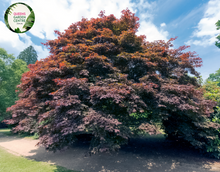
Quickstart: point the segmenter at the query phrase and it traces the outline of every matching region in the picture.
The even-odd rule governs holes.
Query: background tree
[[[218,86],[218,82],[208,81],[207,80],[203,86],[204,92],[204,96],[206,99],[213,100],[213,101],[217,102],[217,106],[220,106],[220,86]]]
[[[219,49],[220,47],[220,36],[219,34],[216,38],[218,39],[218,42],[217,40],[215,44]],[[220,28],[220,21],[219,19],[216,23],[217,29],[218,31]]]
[[[215,72],[217,73],[214,73],[210,74],[206,81],[206,85],[208,81],[216,82],[219,87],[220,85],[220,69]],[[219,43],[220,40],[220,35],[219,35],[216,37],[219,41],[216,41],[215,45],[220,48],[220,42]],[[218,31],[220,28],[220,21],[219,19],[216,23],[217,29]]]
[[[215,82],[219,87],[220,85],[220,69],[219,69],[215,72],[217,73],[211,73],[207,79],[206,78],[206,83],[210,82],[208,81]]]
[[[202,61],[197,54],[190,52],[183,52],[188,46],[182,46],[177,49],[171,49],[173,38],[167,42],[163,41],[147,42],[144,35],[137,37],[136,33],[139,26],[138,18],[127,9],[122,11],[121,19],[116,19],[114,15],[105,16],[102,10],[98,18],[84,19],[72,25],[64,32],[54,31],[58,35],[57,39],[48,41],[45,45],[49,47],[51,55],[47,58],[28,66],[30,70],[22,75],[21,83],[18,87],[22,91],[16,104],[6,110],[12,112],[12,118],[6,122],[17,126],[13,128],[13,132],[37,132],[40,137],[39,144],[43,145],[50,150],[64,149],[71,145],[76,139],[78,135],[89,133],[93,135],[90,152],[113,150],[119,149],[121,144],[127,143],[127,139],[141,131],[151,134],[159,134],[158,123],[162,126],[169,137],[180,138],[204,152],[209,151],[211,156],[218,157],[219,153],[219,129],[220,125],[209,120],[209,116],[213,111],[213,107],[217,104],[213,101],[204,99],[203,93],[197,80],[199,73],[194,69],[201,66]],[[186,74],[189,73],[196,77],[191,77]]]
[[[217,103],[215,107],[214,106],[214,111],[211,115],[210,118],[212,121],[220,123],[220,86],[218,86],[218,82],[209,81],[207,80],[203,86],[202,88],[204,89],[204,95],[205,99],[212,100],[216,102]]]
[[[0,48],[0,115],[0,122],[5,118],[10,116],[10,113],[6,113],[6,108],[9,107],[14,104],[17,99],[18,101],[18,97],[17,93],[15,93],[16,86],[20,84],[21,75],[28,70],[27,66],[25,62],[21,60],[15,60],[15,57],[11,54],[7,54],[6,50],[5,50],[2,48]]]
[[[217,73],[214,73],[210,74],[206,81],[206,84],[210,85],[212,82],[216,82],[217,85],[220,86],[220,69],[215,72]],[[220,21],[219,19],[216,23],[217,29],[218,31],[220,28]],[[220,42],[216,41],[215,45],[220,48]],[[220,41],[220,36],[219,34],[216,38]],[[208,81],[213,81],[211,82]]]
[[[34,64],[37,60],[37,53],[34,48],[33,46],[30,46],[28,47],[24,50],[18,55],[17,59],[20,59],[26,62],[28,66],[30,64]]]

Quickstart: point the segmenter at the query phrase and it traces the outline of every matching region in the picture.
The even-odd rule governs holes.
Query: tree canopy
[[[204,99],[203,93],[197,80],[199,74],[194,68],[202,66],[202,59],[194,52],[182,52],[189,46],[182,46],[177,49],[172,49],[172,42],[176,38],[171,38],[168,42],[162,41],[147,42],[144,35],[136,36],[139,25],[137,17],[127,9],[122,11],[121,19],[117,19],[114,15],[105,16],[102,10],[98,18],[84,19],[71,25],[63,32],[55,31],[59,38],[49,41],[44,44],[50,49],[50,56],[29,66],[30,71],[22,75],[21,83],[18,87],[22,91],[16,104],[7,109],[12,113],[12,119],[7,120],[7,124],[15,124],[14,132],[38,132],[40,140],[39,144],[43,145],[49,150],[65,149],[76,140],[76,136],[85,133],[89,133],[93,135],[90,148],[91,152],[112,150],[116,150],[132,136],[141,131],[151,134],[159,134],[158,123],[161,124],[167,134],[173,137],[181,137],[196,148],[206,152],[212,141],[218,139],[218,131],[220,124],[209,121],[209,116],[213,111],[213,107],[217,104],[213,101]],[[213,156],[218,157],[219,149],[209,150]],[[189,73],[196,77],[188,77]]]
[[[215,101],[217,103],[215,107],[214,108],[213,107],[214,111],[210,116],[210,120],[213,122],[219,123],[220,125],[220,86],[218,86],[218,82],[215,82],[207,80],[206,81],[202,88],[204,89],[204,98],[206,99]]]
[[[14,104],[17,99],[18,101],[18,96],[16,92],[15,94],[16,87],[19,83],[20,84],[21,75],[28,70],[27,66],[25,62],[21,60],[15,60],[15,58],[12,54],[8,54],[3,48],[0,48],[0,115],[0,122],[6,117],[10,115],[10,113],[6,113],[6,108],[9,107]]]
[[[216,38],[218,39],[218,42],[217,40],[215,44],[219,49],[220,47],[220,33]],[[220,21],[219,19],[216,23],[217,30],[219,30],[220,28]]]
[[[218,86],[218,82],[209,81],[205,81],[207,82],[203,85],[204,93],[204,97],[207,99],[209,99],[217,102],[217,106],[220,106],[220,86]]]
[[[219,87],[220,85],[220,69],[218,69],[215,73],[211,73],[208,78],[207,77],[206,83],[210,81],[213,82],[215,82]]]
[[[208,81],[217,82],[218,86],[220,86],[220,69],[215,72],[217,73],[214,73],[210,74],[207,80]],[[217,40],[215,44],[219,49],[220,47],[220,36],[219,34],[216,38],[218,39],[218,42]],[[220,20],[219,20],[215,23],[216,25],[218,31],[220,28]]]
[[[20,53],[17,58],[18,59],[20,59],[26,62],[28,64],[26,65],[33,64],[37,61],[37,53],[33,46],[32,45],[28,47],[21,52]]]

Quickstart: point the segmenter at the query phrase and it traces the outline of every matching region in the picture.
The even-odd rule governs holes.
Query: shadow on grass
[[[53,171],[56,172],[78,172],[80,171],[68,170],[67,168],[59,166],[56,166],[57,169]]]
[[[7,136],[14,136],[20,138],[27,138],[34,139],[38,139],[38,136],[35,134],[31,134],[25,133],[19,134],[13,133],[9,130],[11,129],[5,128],[4,129],[0,129],[0,133],[1,133]]]
[[[89,156],[85,153],[89,150],[89,142],[78,142],[74,144],[72,148],[62,152],[46,152],[44,148],[41,147],[36,150],[32,151],[37,154],[27,157],[39,161],[49,161],[57,165],[65,167],[69,169],[88,172],[147,172],[166,172],[170,171],[175,172],[215,172],[214,168],[212,167],[212,163],[216,162],[220,162],[219,160],[208,158],[203,156],[197,151],[191,148],[188,148],[173,142],[167,141],[163,135],[158,135],[160,136],[134,139],[135,138],[131,139],[129,144],[123,146],[118,152],[108,153],[100,153],[95,155]],[[220,171],[220,167],[216,171]]]
[[[43,162],[38,162],[28,159],[14,155],[8,152],[7,149],[5,151],[4,147],[0,147],[0,171],[12,172],[19,171],[29,171],[36,172],[40,171],[51,172],[76,172],[78,171],[69,170],[64,167],[57,166],[55,165],[51,165],[47,163]]]
[[[89,172],[143,172],[147,171],[154,172],[163,172],[167,171],[176,172],[216,172],[220,171],[220,167],[213,167],[212,163],[220,162],[219,160],[208,158],[203,156],[197,151],[192,148],[186,147],[177,143],[165,140],[165,137],[162,135],[150,136],[142,138],[132,138],[128,145],[124,145],[118,152],[108,153],[100,153],[95,155],[89,156],[87,152],[89,148],[89,141],[80,141],[73,144],[72,148],[62,152],[58,152],[54,153],[45,151],[44,147],[40,147],[29,152],[35,154],[27,157],[27,158],[32,159],[39,161],[49,162],[54,164],[57,168],[54,172],[68,172],[67,169],[72,169],[68,171],[70,172],[73,170]],[[5,136],[1,135],[1,137],[7,136],[9,140],[15,140],[20,138],[16,137],[11,137],[11,136],[9,130],[0,130],[0,134],[4,133]],[[0,138],[0,142],[4,142],[4,138]]]

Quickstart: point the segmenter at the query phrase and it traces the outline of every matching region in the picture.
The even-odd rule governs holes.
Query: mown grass
[[[49,164],[45,162],[39,162],[27,159],[23,157],[18,156],[8,153],[7,151],[0,147],[0,172],[78,172],[80,171],[69,170],[63,167],[52,165]]]
[[[0,133],[1,133],[7,136],[15,136],[23,138],[34,139],[38,139],[38,136],[35,134],[29,135],[31,134],[24,134],[26,133],[22,134],[15,134],[10,131],[10,129],[0,129]]]
[[[78,171],[69,170],[63,167],[59,166],[51,165],[45,162],[39,162],[27,159],[23,157],[16,156],[9,153],[7,151],[0,147],[0,172],[76,172]],[[36,136],[32,135],[22,134],[14,134],[9,130],[11,129],[0,129],[0,133],[1,133],[7,136],[15,136],[32,139],[37,139]]]
[[[0,133],[2,133],[6,135],[9,135],[10,133],[10,129],[0,129]]]

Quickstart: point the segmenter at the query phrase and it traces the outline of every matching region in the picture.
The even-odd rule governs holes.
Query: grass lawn
[[[52,165],[49,164],[45,162],[39,162],[31,160],[26,159],[23,157],[18,156],[8,153],[7,151],[0,147],[0,172],[76,172],[78,171],[69,170],[63,167]]]
[[[18,156],[8,153],[7,151],[0,147],[0,172],[79,172],[77,171],[69,170],[63,167],[52,165],[49,164],[45,162],[39,162],[27,159],[23,157]],[[10,132],[10,129],[0,129],[0,133],[2,133],[7,136],[10,136],[15,135],[19,137],[23,137],[33,139],[37,139],[33,136],[28,136],[24,134],[22,135],[14,134]]]
[[[18,156],[8,153],[7,151],[0,147],[0,172],[80,172],[78,171],[69,170],[63,167],[59,166],[52,165],[45,162],[39,162],[27,159],[23,157]],[[1,133],[7,136],[14,136],[32,139],[36,139],[35,136],[30,136],[23,134],[20,135],[11,133],[10,130],[11,129],[0,129],[0,133]],[[164,133],[162,129],[161,131],[163,133],[158,135],[152,136],[147,136],[145,137],[155,138],[159,138],[159,139],[164,137]]]
[[[0,133],[7,134],[11,133],[10,132],[10,129],[0,129]]]
[[[4,135],[11,136],[15,136],[24,138],[33,139],[37,139],[39,138],[35,135],[21,134],[15,134],[11,132],[10,133],[10,129],[0,129],[0,133],[3,133]]]

